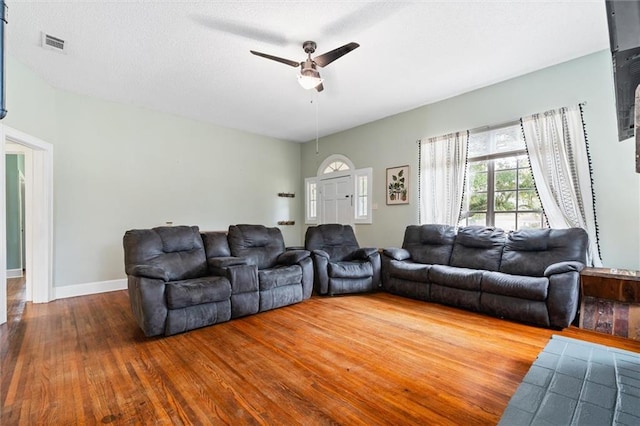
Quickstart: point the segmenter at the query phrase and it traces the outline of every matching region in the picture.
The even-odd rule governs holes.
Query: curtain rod
[[[505,122],[488,125],[478,127],[468,130],[469,134],[473,134],[478,133],[485,132],[505,127],[516,125],[520,123],[520,118]],[[578,103],[579,106],[586,106],[588,101],[583,101]],[[415,142],[420,143],[421,139],[419,139]]]

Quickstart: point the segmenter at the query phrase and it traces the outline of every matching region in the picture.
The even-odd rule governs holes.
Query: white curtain
[[[580,106],[572,106],[522,118],[522,127],[529,156],[535,184],[550,227],[557,228],[579,227],[586,230],[590,237],[589,258],[592,266],[603,266],[599,253],[590,164],[587,148],[587,143]]]
[[[420,141],[420,222],[425,223],[457,225],[459,219],[463,194],[465,186],[465,174],[467,155],[468,132],[459,132],[451,134]]]

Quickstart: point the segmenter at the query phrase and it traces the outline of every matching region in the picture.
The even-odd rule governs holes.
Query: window
[[[355,186],[354,197],[355,206],[354,210],[355,218],[355,223],[372,223],[372,203],[371,199],[372,177],[372,168],[367,168],[354,171],[354,181]]]
[[[520,125],[516,124],[483,132],[473,133],[469,137],[467,175],[459,226],[476,225],[495,226],[508,231],[526,228],[541,228],[546,226],[541,204],[534,185],[533,178]]]
[[[349,164],[348,166],[345,162],[337,160],[339,161],[334,161],[327,165],[323,171],[323,174],[326,174],[341,171],[345,171],[350,169]]]
[[[305,178],[305,224],[318,224],[318,219],[317,214],[318,208],[317,204],[318,200],[317,195],[317,178]]]

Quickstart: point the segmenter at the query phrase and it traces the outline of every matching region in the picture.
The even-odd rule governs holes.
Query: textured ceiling
[[[304,142],[316,138],[316,122],[320,137],[607,48],[608,40],[604,1],[549,0],[368,2],[358,1],[219,1],[203,2],[179,1],[8,1],[9,10],[6,43],[9,54],[35,71],[54,87],[113,101],[134,105],[286,140]],[[298,61],[306,59],[301,46],[304,40],[316,40],[318,48],[313,57],[355,40],[362,46],[319,71],[324,79],[324,92],[306,91],[296,83],[297,69],[249,54],[250,49]],[[41,48],[42,31],[67,41],[64,54]]]

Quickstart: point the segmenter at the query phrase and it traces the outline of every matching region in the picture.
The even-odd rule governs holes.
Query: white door
[[[321,223],[353,224],[353,193],[352,177],[349,175],[335,178],[321,180],[320,190],[321,192],[321,212],[320,219]]]

